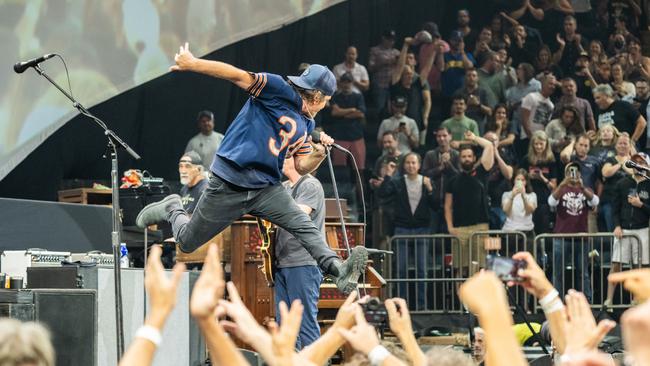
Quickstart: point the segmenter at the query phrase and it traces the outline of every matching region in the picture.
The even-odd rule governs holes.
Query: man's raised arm
[[[239,87],[246,90],[251,86],[254,80],[253,75],[248,72],[229,64],[217,61],[206,60],[197,58],[190,52],[188,42],[180,47],[179,51],[174,58],[176,64],[170,67],[170,71],[191,71],[230,81]]]

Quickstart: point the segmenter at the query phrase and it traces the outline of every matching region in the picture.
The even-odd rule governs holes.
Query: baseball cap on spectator
[[[184,153],[181,158],[180,160],[181,162],[190,163],[194,165],[202,165],[202,160],[200,156],[197,152],[193,151],[189,151],[185,153]]]
[[[449,40],[452,41],[459,41],[463,40],[464,37],[462,32],[457,30],[453,30],[455,31],[452,31],[449,37]]]
[[[353,82],[354,80],[354,79],[351,73],[347,72],[346,72],[339,78],[340,82]]]
[[[214,119],[213,114],[211,111],[207,110],[202,110],[204,111],[200,111],[197,116],[197,121],[199,121],[204,118],[206,117],[212,120]]]
[[[583,57],[588,59],[590,58],[588,53],[585,51],[581,51],[578,56],[578,58],[582,58]]]
[[[423,24],[422,29],[422,30],[426,31],[433,37],[437,38],[441,38],[441,35],[439,31],[438,25],[434,22],[427,22]]]
[[[638,163],[642,163],[650,167],[650,157],[646,154],[642,152],[641,152],[634,154],[630,159]]]
[[[308,90],[318,90],[328,96],[332,96],[336,90],[336,79],[333,73],[325,66],[317,64],[312,64],[299,76],[288,76],[288,78],[292,83],[300,88]]]
[[[397,107],[406,107],[407,103],[407,101],[405,97],[401,96],[396,96],[391,99],[394,106]]]
[[[396,32],[392,29],[387,29],[382,33],[382,37],[389,39],[394,39],[396,36]]]

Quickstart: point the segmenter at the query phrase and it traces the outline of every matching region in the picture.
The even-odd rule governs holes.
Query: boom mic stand
[[[115,313],[117,340],[117,360],[119,361],[124,351],[124,339],[123,318],[120,263],[120,245],[121,223],[119,203],[118,166],[117,148],[121,147],[136,160],[140,160],[140,156],[133,150],[111,130],[107,126],[103,121],[93,115],[71,95],[63,89],[52,79],[36,64],[34,68],[38,74],[42,76],[52,84],[72,102],[74,107],[82,114],[90,118],[103,129],[107,139],[107,154],[103,156],[110,154],[111,160],[111,176],[112,198],[112,229],[111,238],[114,262]]]

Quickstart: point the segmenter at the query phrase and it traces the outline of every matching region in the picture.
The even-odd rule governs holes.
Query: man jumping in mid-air
[[[308,137],[315,127],[314,116],[323,108],[336,90],[336,80],[329,68],[319,65],[312,65],[299,76],[289,76],[287,82],[279,75],[267,73],[251,73],[222,62],[205,60],[194,57],[186,43],[175,56],[175,64],[170,71],[191,71],[230,81],[246,91],[250,97],[228,129],[211,166],[209,184],[200,199],[191,218],[183,209],[179,195],[171,195],[161,201],[146,206],[137,217],[137,223],[141,228],[165,220],[169,221],[182,251],[191,253],[243,215],[249,214],[269,220],[291,233],[316,261],[323,272],[334,277],[338,288],[346,294],[356,288],[359,276],[365,269],[368,254],[364,247],[358,246],[352,249],[350,257],[344,262],[329,248],[323,236],[306,213],[302,211],[280,183],[283,163],[286,157],[293,157],[296,170],[303,175],[314,171],[326,157],[325,146],[335,141],[325,134],[321,134],[321,143],[315,143]]]

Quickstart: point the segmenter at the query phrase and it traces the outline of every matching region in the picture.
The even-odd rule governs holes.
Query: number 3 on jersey
[[[284,130],[286,129],[281,129],[279,133],[281,139],[279,148],[277,145],[277,140],[273,137],[269,138],[268,146],[271,153],[275,156],[279,156],[280,152],[287,147],[290,141],[295,134],[297,129],[297,125],[295,121],[291,118],[286,116],[281,116],[278,121],[283,126],[289,123],[289,131]]]

